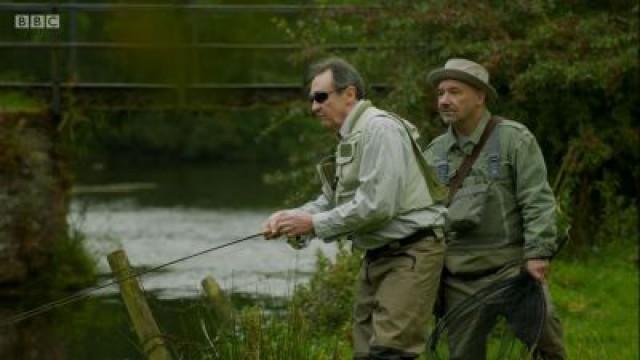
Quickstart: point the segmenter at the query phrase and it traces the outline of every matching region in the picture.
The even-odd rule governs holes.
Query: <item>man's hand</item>
[[[312,215],[306,211],[298,210],[290,210],[283,213],[278,220],[278,226],[280,231],[288,237],[292,237],[309,234],[314,230],[313,226]]]
[[[280,218],[287,210],[282,210],[276,212],[271,215],[263,225],[262,231],[264,236],[267,240],[276,238],[282,235],[280,231],[278,223]]]
[[[550,262],[546,259],[528,259],[525,266],[527,271],[537,280],[541,282],[545,282],[548,275],[550,271]]]
[[[284,235],[291,237],[308,234],[313,231],[312,215],[304,211],[298,210],[284,210],[273,213],[263,225],[263,232],[266,239],[272,239]]]

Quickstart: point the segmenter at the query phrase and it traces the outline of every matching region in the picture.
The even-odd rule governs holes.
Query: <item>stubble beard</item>
[[[459,118],[455,113],[443,112],[441,110],[440,115],[440,116],[443,121],[446,125],[453,125],[458,122]]]

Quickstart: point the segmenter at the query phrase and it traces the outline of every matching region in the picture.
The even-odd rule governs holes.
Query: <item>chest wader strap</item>
[[[488,153],[488,167],[489,177],[492,179],[496,179],[500,177],[500,153],[499,132],[496,130],[491,133],[488,140],[486,145]],[[499,117],[494,117],[497,125],[501,120]]]

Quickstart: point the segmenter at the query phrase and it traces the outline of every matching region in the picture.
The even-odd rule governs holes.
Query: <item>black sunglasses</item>
[[[336,92],[336,90],[331,90],[333,91],[317,91],[312,93],[308,95],[309,102],[313,103],[314,101],[319,104],[321,104],[325,102],[328,98],[331,93]]]

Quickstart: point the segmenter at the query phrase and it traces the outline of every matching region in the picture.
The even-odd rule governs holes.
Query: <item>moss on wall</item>
[[[51,116],[32,104],[17,111],[3,106],[0,115],[0,286],[5,287],[22,283],[42,273],[52,261],[57,240],[65,238],[68,231],[66,217],[69,200],[70,181],[65,169],[65,162],[56,145],[56,132],[51,123]]]

